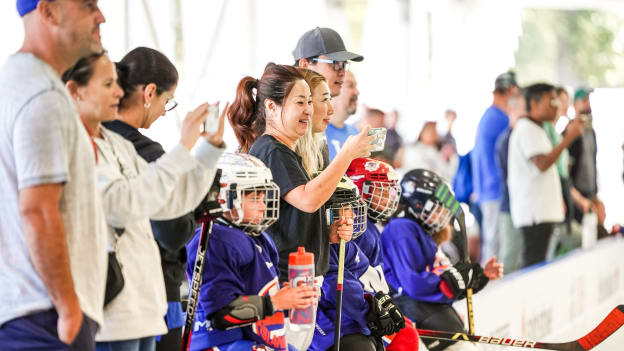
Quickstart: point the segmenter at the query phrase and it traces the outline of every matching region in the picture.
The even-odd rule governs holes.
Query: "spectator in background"
[[[454,178],[459,163],[457,155],[453,155],[448,162],[438,149],[439,136],[436,129],[437,123],[433,121],[427,121],[423,126],[420,132],[416,143],[405,147],[404,169],[407,171],[420,168],[432,171],[444,178],[449,184]]]
[[[19,0],[15,3],[24,25],[24,42],[18,52],[8,57],[0,70],[0,183],[1,202],[0,235],[0,343],[2,350],[93,350],[95,346],[95,333],[102,325],[107,266],[107,230],[104,215],[96,187],[95,158],[93,148],[59,76],[80,58],[102,50],[99,27],[105,20],[96,2]]]
[[[570,145],[568,149],[570,154],[570,178],[573,186],[584,199],[590,200],[590,202],[580,199],[576,202],[579,207],[575,213],[575,217],[578,222],[582,222],[583,214],[590,210],[594,211],[597,215],[600,226],[604,225],[605,211],[603,202],[597,196],[598,191],[597,184],[597,169],[596,158],[597,150],[596,135],[592,125],[592,114],[589,96],[592,90],[588,88],[581,87],[575,91],[573,105],[575,112],[575,117],[584,121],[585,127],[581,136]],[[568,133],[567,127],[563,134]]]
[[[356,127],[345,123],[349,117],[356,113],[358,102],[358,97],[360,93],[357,87],[357,81],[355,76],[351,71],[347,71],[345,75],[344,82],[340,94],[332,99],[332,104],[334,112],[330,117],[330,122],[325,131],[329,148],[330,160],[333,160],[348,137],[359,133]]]
[[[506,274],[522,268],[522,258],[524,247],[522,235],[521,231],[513,224],[510,212],[509,191],[507,184],[508,176],[508,167],[509,141],[512,130],[519,118],[526,117],[526,103],[522,92],[520,89],[508,100],[508,107],[510,122],[510,127],[500,135],[496,143],[496,160],[501,173],[501,199],[500,212],[498,220],[500,239],[500,257],[501,261],[504,265]]]
[[[577,235],[572,236],[572,227],[571,222],[574,215],[574,206],[573,199],[582,206],[588,202],[591,207],[591,202],[583,197],[571,184],[569,177],[569,154],[567,149],[564,149],[556,162],[557,172],[560,178],[562,193],[565,205],[565,223],[557,227],[551,242],[551,249],[549,253],[556,251],[560,253],[564,253],[573,248],[580,246],[580,230]],[[543,123],[543,127],[553,147],[555,147],[562,141],[562,136],[556,132],[556,126],[559,118],[566,116],[569,105],[569,97],[565,87],[556,87],[555,93],[559,101],[557,116],[553,122],[547,121]]]
[[[498,168],[495,161],[495,142],[502,132],[506,130],[509,125],[509,119],[507,113],[508,101],[516,92],[517,86],[515,73],[510,71],[502,74],[496,78],[492,105],[485,111],[479,123],[474,149],[471,153],[471,161],[474,191],[474,195],[482,213],[481,231],[482,237],[482,258],[488,258],[497,255],[499,250],[498,227],[498,217],[500,209],[501,191],[501,180]]]
[[[518,120],[511,134],[509,142],[508,179],[511,212],[513,224],[522,231],[524,239],[524,266],[528,266],[545,260],[549,241],[556,223],[561,223],[564,219],[562,194],[560,180],[554,165],[564,149],[583,132],[583,128],[580,122],[574,120],[568,127],[568,132],[561,142],[554,149],[543,127],[543,122],[552,121],[556,118],[559,102],[552,85],[542,83],[532,85],[526,88],[525,95],[528,118],[522,118]]]
[[[387,130],[385,145],[384,149],[381,154],[383,159],[387,159],[392,166],[396,168],[401,168],[404,150],[403,149],[403,139],[396,130],[396,126],[399,118],[399,114],[397,110],[393,110],[393,111],[384,115],[384,124]]]
[[[456,141],[452,133],[452,129],[453,125],[457,118],[457,112],[451,109],[446,109],[444,117],[447,124],[447,133],[440,138],[439,147],[441,150],[450,145],[456,154]]]
[[[361,121],[359,122],[360,126],[360,130],[367,125],[373,128],[380,128],[384,127],[384,121],[385,113],[378,109],[374,108],[366,107],[364,115]]]

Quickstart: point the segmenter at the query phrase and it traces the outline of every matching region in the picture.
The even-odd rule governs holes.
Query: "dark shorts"
[[[62,351],[72,350],[89,351],[95,350],[95,335],[97,331],[97,323],[92,320],[83,314],[83,321],[77,337],[71,345],[64,344],[58,337],[57,328],[58,315],[54,309],[49,310],[18,318],[12,320],[7,322],[0,327],[0,349],[4,351],[21,350]]]

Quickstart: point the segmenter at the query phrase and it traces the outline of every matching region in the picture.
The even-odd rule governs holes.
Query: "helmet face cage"
[[[438,232],[448,225],[451,220],[456,214],[460,208],[460,204],[455,198],[452,192],[446,184],[442,182],[436,189],[434,193],[425,200],[418,201],[406,209],[417,219],[423,228],[428,234],[432,235]]]
[[[272,224],[276,222],[279,217],[279,207],[280,193],[279,188],[274,182],[270,181],[263,184],[259,184],[239,186],[233,184],[226,188],[222,189],[222,199],[224,199],[228,214],[233,224],[237,226],[247,233],[253,235],[258,235]]]
[[[375,220],[384,220],[390,217],[396,210],[399,203],[401,192],[401,188],[397,181],[366,181],[362,188],[362,196],[368,207],[368,217],[369,217]]]
[[[329,225],[336,221],[346,219],[352,219],[353,223],[353,230],[352,239],[355,239],[364,233],[366,229],[367,205],[362,199],[357,198],[349,201],[334,203],[325,206],[327,214],[327,220]]]

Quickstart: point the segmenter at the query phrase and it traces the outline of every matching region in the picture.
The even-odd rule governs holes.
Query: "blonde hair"
[[[325,133],[312,133],[312,123],[309,123],[306,133],[298,139],[295,145],[295,152],[301,157],[304,168],[310,177],[313,177],[314,172],[322,170],[324,165],[323,152],[326,142]],[[326,82],[326,78],[317,72],[303,68],[298,68],[310,88],[311,92],[322,82]]]

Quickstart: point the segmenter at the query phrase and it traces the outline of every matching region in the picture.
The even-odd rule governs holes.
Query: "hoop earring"
[[[151,106],[150,103],[145,103],[144,106],[145,109],[147,109]]]

